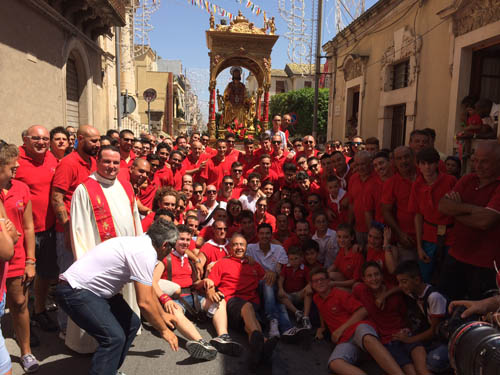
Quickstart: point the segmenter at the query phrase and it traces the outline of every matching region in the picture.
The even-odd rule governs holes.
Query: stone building
[[[331,79],[327,138],[345,140],[349,136],[359,134],[364,137],[375,136],[381,140],[383,147],[391,148],[400,144],[407,144],[411,130],[429,127],[437,131],[436,147],[441,151],[451,153],[455,145],[454,135],[460,130],[461,101],[467,94],[489,99],[496,103],[500,103],[500,0],[380,0],[357,19],[323,46],[328,56],[329,71],[333,73]]]
[[[126,21],[126,0],[85,0],[77,1],[63,0],[57,1],[35,0],[5,0],[0,3],[0,98],[1,138],[17,144],[21,144],[21,132],[32,124],[41,124],[49,128],[61,125],[69,125],[92,124],[103,132],[110,127],[116,127],[116,94],[114,26],[124,26]]]

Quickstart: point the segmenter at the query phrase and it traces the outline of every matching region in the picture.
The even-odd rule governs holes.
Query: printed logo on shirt
[[[22,200],[18,200],[16,203],[16,207],[19,211],[23,211],[24,209],[24,202]]]

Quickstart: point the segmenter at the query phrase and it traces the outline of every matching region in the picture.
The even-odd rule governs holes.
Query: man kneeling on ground
[[[135,237],[117,237],[101,243],[78,260],[65,272],[58,277],[60,281],[56,291],[56,298],[59,305],[77,325],[96,339],[99,345],[93,356],[90,371],[90,375],[116,375],[123,362],[141,324],[139,317],[133,312],[120,293],[126,283],[134,282],[137,302],[143,315],[170,345],[174,352],[178,350],[178,339],[167,326],[174,327],[175,317],[169,314],[164,313],[154,295],[152,287],[154,269],[157,263],[169,253],[177,240],[178,232],[173,224],[161,219],[152,224],[146,235]]]

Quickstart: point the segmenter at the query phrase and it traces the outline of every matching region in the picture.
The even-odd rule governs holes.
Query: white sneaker
[[[276,337],[278,337],[279,339],[280,336],[278,324],[278,320],[277,319],[273,319],[270,321],[269,338]]]
[[[304,316],[304,315],[303,311],[299,310],[298,309],[295,313],[295,317],[297,322],[300,323],[302,319]]]

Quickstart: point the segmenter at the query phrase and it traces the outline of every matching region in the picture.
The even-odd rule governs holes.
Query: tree
[[[293,135],[302,135],[312,134],[313,115],[314,103],[314,88],[303,88],[303,89],[275,95],[270,99],[270,122],[275,115],[283,115],[289,113],[295,113],[297,116],[297,121],[292,130]],[[329,88],[319,89],[318,114],[318,124],[317,133],[319,137],[326,137],[328,110]]]

